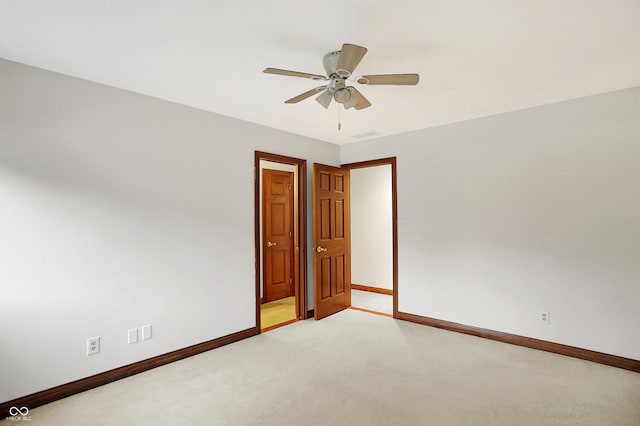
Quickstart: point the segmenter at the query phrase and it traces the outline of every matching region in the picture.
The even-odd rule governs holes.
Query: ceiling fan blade
[[[310,97],[324,89],[328,86],[321,86],[316,88],[315,88],[301,94],[290,99],[284,102],[290,104],[297,103]]]
[[[272,68],[266,68],[263,72],[268,74],[272,74],[297,77],[305,78],[309,78],[315,80],[328,80],[328,78],[322,75],[306,73],[294,71],[280,69]]]
[[[333,97],[333,95],[328,91],[330,90],[326,90],[315,99],[327,110],[329,106]]]
[[[351,44],[345,43],[342,47],[336,69],[339,70],[345,70],[352,74],[354,70],[367,52],[367,49],[364,47]]]
[[[357,110],[365,109],[371,106],[371,104],[354,86],[349,86],[348,88],[351,93],[351,97],[349,101],[344,104],[345,109],[349,109],[353,107]]]
[[[418,84],[419,80],[419,74],[384,74],[382,75],[366,75],[357,79],[358,83],[372,85],[414,85]]]

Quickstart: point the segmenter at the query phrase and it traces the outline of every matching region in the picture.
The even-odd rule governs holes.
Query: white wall
[[[391,165],[381,165],[372,167],[352,169],[350,173],[351,203],[351,270],[352,282],[357,284],[387,289],[393,289],[393,255],[392,186]]]
[[[640,88],[636,88],[424,130],[341,147],[341,163],[347,163],[397,155],[399,235],[399,311],[552,341],[640,360],[640,258]],[[539,318],[542,311],[551,312],[551,325],[544,325]]]
[[[398,157],[399,247],[399,310],[640,359],[640,342],[635,337],[640,326],[640,197],[640,88],[627,90],[341,147],[53,73],[0,59],[0,399],[5,401],[90,375],[255,326],[253,157],[256,150],[308,159],[308,194],[312,194],[311,162],[337,164],[393,156]],[[126,329],[153,324],[153,340],[126,345]],[[85,356],[87,337],[102,336],[102,354]],[[544,327],[537,317],[543,309],[551,312],[553,324]],[[309,280],[312,285],[313,252],[309,250]],[[313,247],[310,220],[307,246]]]
[[[0,59],[0,343],[0,401],[5,401],[87,376],[255,326],[254,223],[254,150],[266,151],[336,165],[340,163],[338,146],[10,62]],[[128,346],[127,329],[152,324],[153,339]],[[102,351],[99,355],[86,356],[86,338],[98,335],[102,337]]]

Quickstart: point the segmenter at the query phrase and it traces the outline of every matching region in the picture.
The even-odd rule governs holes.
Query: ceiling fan
[[[353,73],[355,69],[367,52],[365,47],[345,43],[340,51],[330,52],[323,57],[323,64],[327,76],[273,68],[265,68],[264,73],[306,78],[318,81],[328,81],[325,85],[317,87],[285,101],[290,104],[297,103],[314,95],[320,93],[315,99],[327,110],[333,98],[338,103],[343,104],[345,109],[355,108],[357,110],[368,108],[371,104],[355,87],[347,85],[347,80]],[[384,74],[380,75],[365,75],[357,78],[357,82],[364,85],[416,85],[419,80],[419,74]]]

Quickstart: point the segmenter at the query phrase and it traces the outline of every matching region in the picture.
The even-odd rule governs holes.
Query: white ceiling
[[[120,0],[98,1],[76,0],[0,0],[0,57],[334,143],[343,144],[640,85],[640,0],[475,0],[421,1],[333,0],[316,1],[290,0],[251,1],[181,0]],[[369,48],[355,75],[418,72],[422,78],[418,86],[356,86],[374,104],[370,109],[341,111],[342,131],[337,130],[338,109],[334,103],[327,111],[311,98],[290,106],[282,102],[319,84],[311,80],[263,74],[265,66],[323,74],[322,58],[325,53],[339,49],[344,41]]]

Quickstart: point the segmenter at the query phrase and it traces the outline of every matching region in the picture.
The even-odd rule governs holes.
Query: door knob
[[[269,247],[276,246],[277,244],[278,243],[273,243],[269,241],[267,243],[268,248]]]
[[[318,253],[322,252],[326,252],[327,250],[327,249],[321,246],[318,246],[316,249],[316,250]]]

